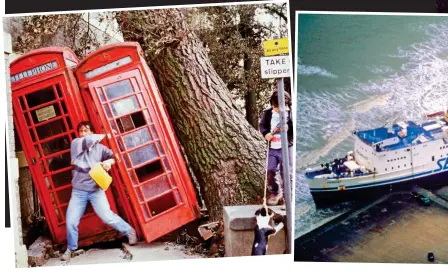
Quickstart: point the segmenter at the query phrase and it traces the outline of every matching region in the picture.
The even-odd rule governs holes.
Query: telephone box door
[[[188,206],[186,192],[174,168],[175,164],[171,154],[167,154],[171,150],[164,139],[160,119],[158,119],[148,91],[145,87],[139,70],[135,69],[115,75],[90,83],[89,88],[105,130],[112,135],[111,146],[117,152],[121,153],[121,160],[118,164],[120,173],[127,189],[134,209],[147,242],[154,240],[195,219],[192,209]]]
[[[71,195],[72,187],[71,183],[72,177],[72,169],[70,155],[70,144],[76,136],[76,125],[80,120],[75,112],[68,93],[64,75],[60,75],[55,77],[23,88],[13,92],[12,97],[14,112],[15,124],[25,152],[33,180],[39,193],[39,198],[54,238],[54,242],[59,244],[66,242],[66,232],[65,215]],[[97,217],[89,204],[79,226],[79,240],[112,229],[106,225]],[[112,210],[116,213],[116,208],[113,197],[107,192],[108,197]]]

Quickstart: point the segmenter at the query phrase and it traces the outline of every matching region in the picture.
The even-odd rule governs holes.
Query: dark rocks
[[[40,266],[44,265],[46,262],[54,253],[52,246],[52,241],[44,236],[41,236],[29,247],[28,252],[28,263],[30,267]]]

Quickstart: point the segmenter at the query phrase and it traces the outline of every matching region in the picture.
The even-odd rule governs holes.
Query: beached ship
[[[448,183],[448,112],[444,111],[426,115],[426,120],[421,123],[410,121],[397,122],[391,128],[383,127],[369,130],[353,131],[355,137],[354,150],[347,153],[345,157],[336,159],[317,168],[308,168],[305,174],[313,197],[317,205],[364,198],[380,191],[396,189],[405,186],[412,186],[416,184],[423,186],[437,186]]]

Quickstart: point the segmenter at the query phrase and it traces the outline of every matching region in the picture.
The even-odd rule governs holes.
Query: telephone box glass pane
[[[164,155],[163,149],[162,148],[160,144],[160,142],[156,142],[157,147],[159,151],[160,155]]]
[[[45,182],[48,189],[52,189],[50,181],[48,177],[45,177]]]
[[[147,200],[155,196],[163,193],[171,189],[167,179],[166,176],[165,176],[160,177],[160,178],[149,181],[142,185],[142,189],[145,199]]]
[[[42,90],[36,91],[32,93],[26,95],[26,99],[28,107],[29,108],[31,108],[39,105],[45,103],[52,101],[56,99],[56,97],[52,86],[49,87]]]
[[[166,171],[170,171],[171,169],[167,160],[167,158],[163,158],[163,162],[165,166]]]
[[[68,112],[67,108],[64,101],[60,101],[63,112],[63,114],[67,114]]]
[[[122,153],[124,150],[124,148],[120,139],[118,137],[117,140],[116,140],[120,150]]]
[[[105,102],[105,99],[103,93],[100,88],[97,88],[97,93],[100,98],[101,102]]]
[[[57,91],[58,96],[59,98],[63,98],[63,97],[60,86],[59,85],[55,85],[55,87]]]
[[[46,171],[43,161],[40,161],[39,163],[43,174],[46,174]]]
[[[55,198],[54,193],[50,193],[50,197],[53,205],[56,206],[57,206],[57,203]]]
[[[114,116],[118,116],[127,114],[139,109],[139,106],[137,100],[135,96],[130,97],[126,98],[116,101],[112,102],[111,105]]]
[[[62,119],[59,119],[38,127],[36,127],[36,132],[40,141],[48,137],[54,136],[63,133],[67,131],[63,121]]]
[[[144,114],[144,116],[148,124],[152,124],[152,121],[150,116],[147,110],[145,110],[147,109],[143,110]]]
[[[140,107],[144,108],[142,107],[146,107],[146,105],[141,94],[138,94],[137,96],[140,106]]]
[[[56,188],[70,184],[72,180],[72,172],[71,170],[67,170],[67,171],[62,172],[51,176],[54,187]]]
[[[174,197],[172,192],[169,193],[164,195],[149,202],[148,203],[151,213],[154,216],[159,214],[171,208],[176,206],[177,204]]]
[[[131,168],[131,165],[129,159],[127,155],[124,155],[123,157],[127,168]]]
[[[170,182],[173,187],[176,187],[176,184],[173,178],[173,176],[171,173],[169,174],[168,175]]]
[[[156,150],[153,144],[146,146],[134,151],[130,152],[130,154],[129,155],[133,165],[136,166],[145,162],[153,159],[158,157]]]
[[[69,205],[61,207],[61,211],[62,215],[64,218],[65,220],[66,218],[66,214],[68,206]]]
[[[50,172],[51,171],[55,171],[71,166],[71,163],[70,152],[68,152],[59,156],[56,156],[47,160]]]
[[[158,136],[155,129],[154,125],[151,125],[151,130],[153,135],[155,139],[158,139]]]
[[[151,139],[149,132],[147,128],[142,129],[134,132],[123,137],[124,142],[127,149],[131,149],[144,144],[150,141]]]
[[[68,135],[61,137],[42,143],[41,144],[42,150],[43,148],[44,155],[47,155],[65,150],[70,149],[70,139]]]
[[[21,107],[22,110],[26,110],[27,109],[24,102],[24,97],[22,96],[20,97],[19,98],[19,99]]]
[[[107,104],[103,105],[103,106],[107,116],[107,118],[112,118],[112,114],[111,113],[108,105]]]
[[[132,171],[130,171],[128,172],[132,181],[133,185],[137,185],[139,184],[138,181],[137,177],[136,177]]]
[[[105,90],[106,95],[109,100],[133,93],[134,91],[131,84],[129,80],[126,80],[111,84],[104,88]]]
[[[30,126],[31,124],[30,120],[29,115],[28,113],[25,113],[24,116],[25,117],[27,126]]]
[[[182,203],[182,200],[180,195],[177,189],[176,191],[175,189],[174,193],[178,202],[181,203]]]
[[[63,216],[62,218],[63,212],[62,214],[60,210],[56,208],[55,210],[58,221],[59,222],[63,222]]]
[[[164,173],[164,171],[160,160],[156,160],[152,162],[136,169],[135,168],[135,172],[137,176],[139,182],[142,183],[150,179],[156,178]]]
[[[136,193],[138,197],[138,199],[140,202],[144,202],[145,201],[139,189],[136,189]]]
[[[148,220],[150,217],[147,207],[143,204],[141,206],[142,209],[146,220]]]
[[[69,202],[70,201],[72,188],[70,187],[71,188],[67,188],[57,191],[57,194],[59,201],[60,204],[64,204]]]

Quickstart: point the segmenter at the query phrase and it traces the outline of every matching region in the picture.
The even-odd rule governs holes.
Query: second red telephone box
[[[138,43],[130,42],[125,42],[104,47],[88,55],[75,69],[75,73],[81,88],[82,95],[94,126],[111,135],[111,146],[113,151],[121,154],[121,160],[118,164],[119,172],[129,194],[130,200],[142,229],[146,241],[150,242],[176,229],[200,216],[194,188],[172,127],[153,76],[143,57],[143,53]]]

